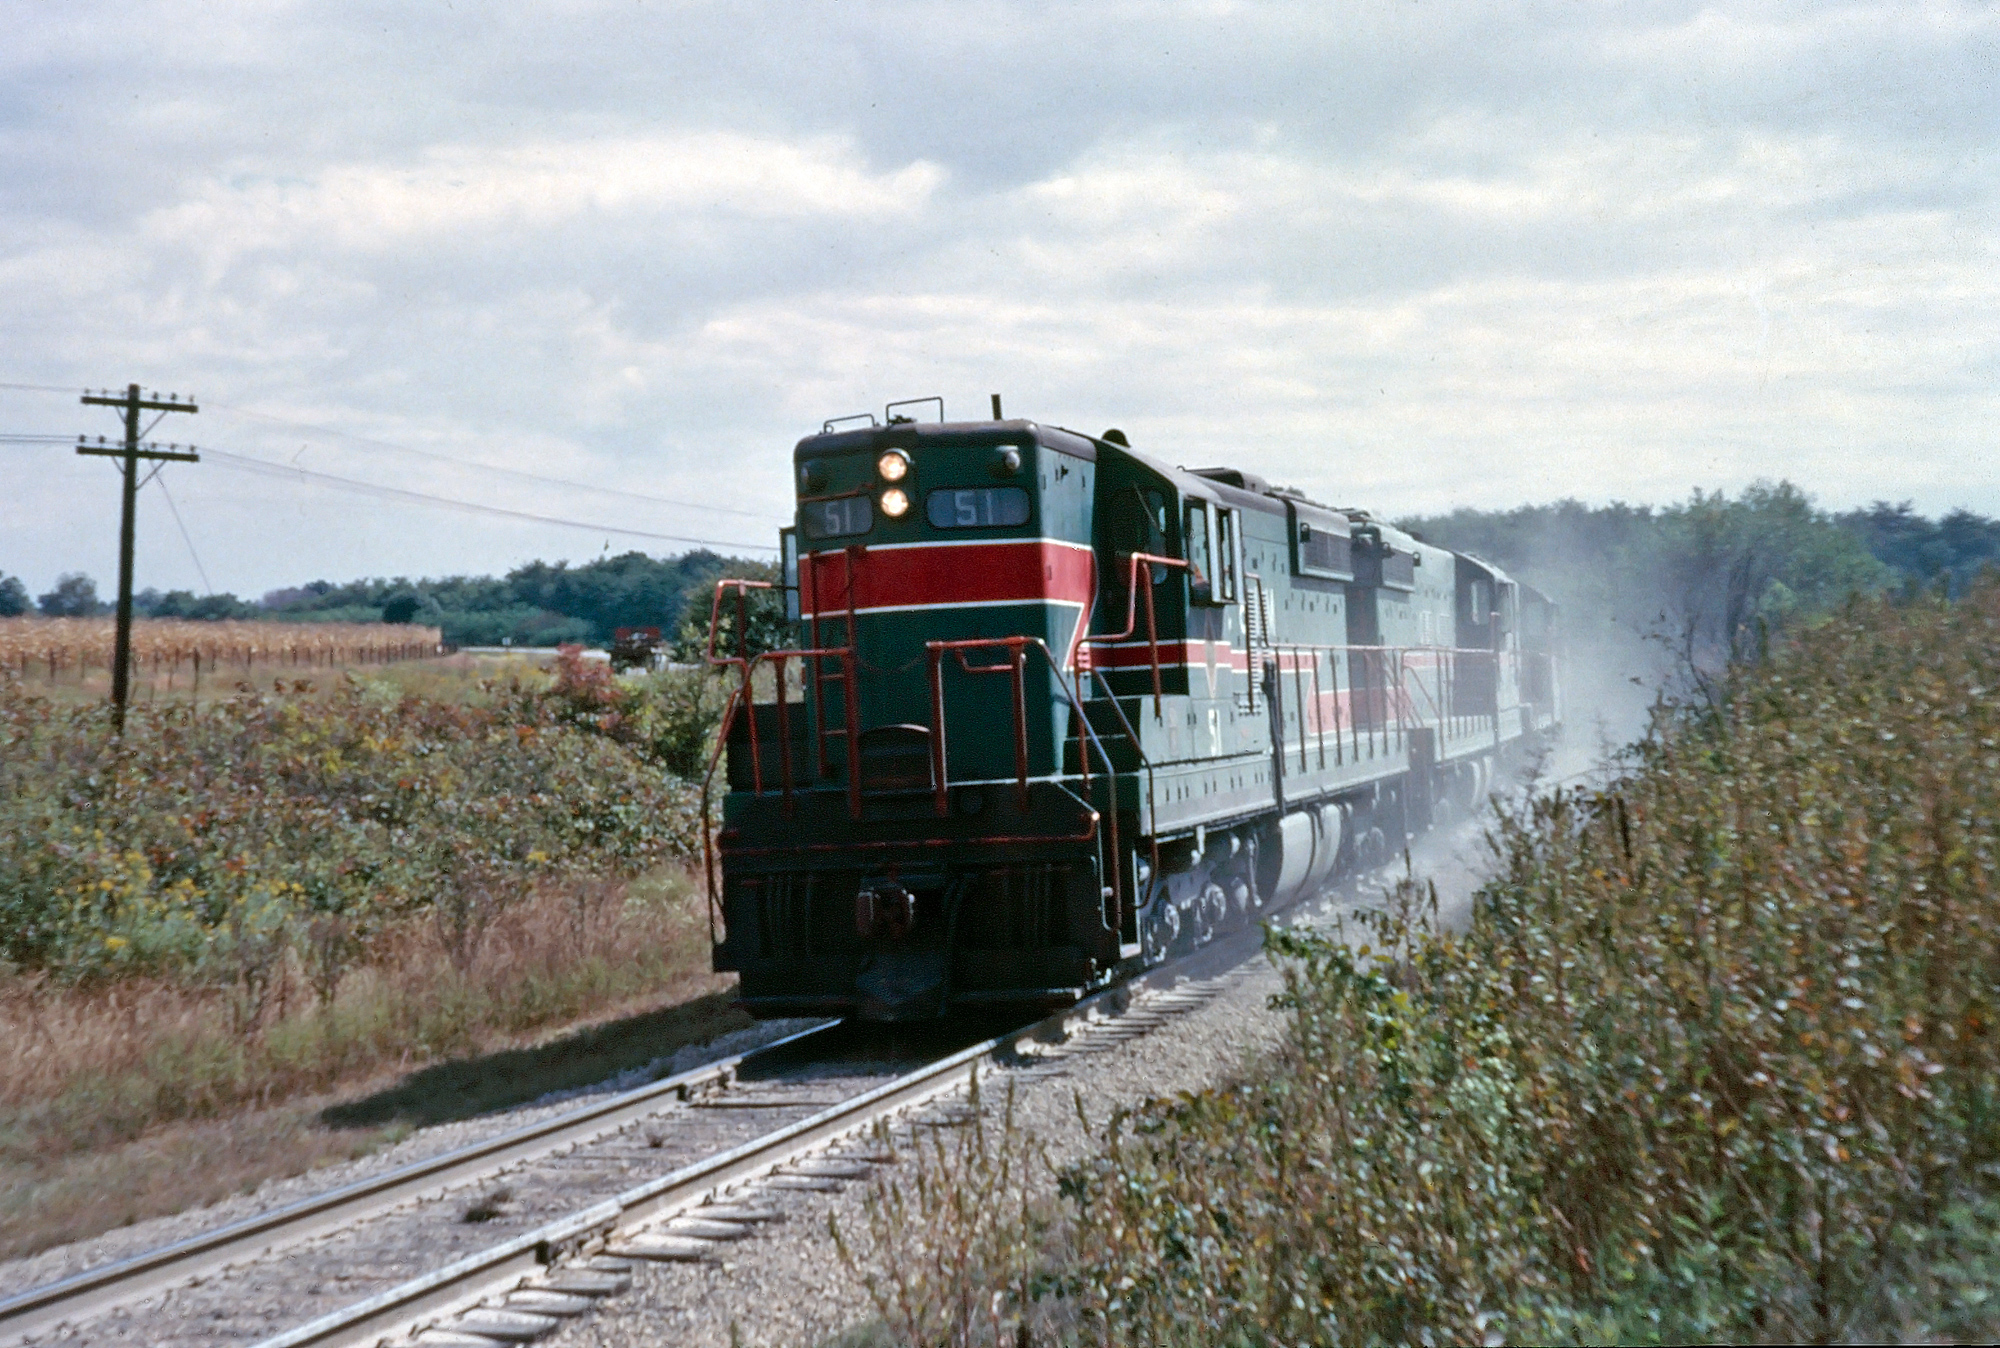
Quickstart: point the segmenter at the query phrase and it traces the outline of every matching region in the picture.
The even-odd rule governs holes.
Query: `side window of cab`
[[[1140,553],[1158,556],[1166,555],[1169,536],[1168,528],[1170,506],[1164,493],[1155,489],[1142,490],[1136,485],[1112,500],[1114,549],[1126,557]],[[1164,583],[1171,569],[1154,563],[1147,568],[1151,574],[1151,583],[1157,586]],[[1121,587],[1127,562],[1122,558],[1118,562]]]
[[[1215,592],[1216,574],[1213,563],[1214,551],[1213,525],[1207,502],[1191,500],[1186,503],[1183,521],[1185,547],[1183,556],[1190,564],[1189,584],[1191,597],[1197,602],[1206,603],[1220,602]]]
[[[1215,552],[1216,574],[1213,596],[1216,603],[1232,603],[1237,597],[1236,531],[1236,514],[1234,510],[1218,506],[1215,510],[1216,547]]]

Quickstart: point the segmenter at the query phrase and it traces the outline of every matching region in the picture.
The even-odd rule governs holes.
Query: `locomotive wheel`
[[[1209,883],[1194,904],[1195,937],[1197,946],[1204,945],[1212,940],[1218,927],[1227,916],[1228,900],[1220,885]]]
[[[1141,919],[1142,952],[1148,961],[1158,961],[1164,959],[1179,939],[1182,927],[1179,909],[1163,893],[1143,913]]]
[[[1360,850],[1364,858],[1364,866],[1371,868],[1386,862],[1388,849],[1386,835],[1380,827],[1369,827],[1362,836]]]

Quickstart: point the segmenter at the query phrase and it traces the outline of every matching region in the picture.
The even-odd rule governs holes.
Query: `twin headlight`
[[[904,484],[912,471],[911,457],[901,449],[889,449],[879,455],[876,462],[877,477],[885,486],[877,498],[882,513],[890,519],[902,518],[911,508],[911,497]],[[1021,455],[1017,447],[1002,447],[990,466],[994,477],[1015,476],[1021,469]],[[812,460],[800,467],[801,488],[812,493],[825,490],[827,474],[821,461]]]
[[[878,476],[886,483],[895,484],[904,480],[910,472],[911,464],[908,455],[899,450],[890,449],[881,454],[877,461]],[[909,494],[899,486],[891,485],[880,495],[879,504],[884,514],[891,518],[901,518],[910,508]]]

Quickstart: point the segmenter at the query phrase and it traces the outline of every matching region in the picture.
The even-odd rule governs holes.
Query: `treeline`
[[[1574,499],[1502,511],[1464,510],[1397,521],[1429,541],[1483,556],[1551,594],[1581,623],[1613,626],[1625,635],[1661,638],[1698,663],[1718,663],[1760,638],[1772,621],[1825,611],[1853,591],[1915,584],[1961,593],[1983,565],[2000,562],[2000,520],[1958,509],[1935,521],[1887,501],[1841,514],[1821,510],[1796,485],[1755,485],[1735,497],[1699,492],[1673,506],[1586,505]],[[625,626],[659,626],[690,652],[689,624],[705,633],[713,579],[723,575],[769,577],[771,565],[700,550],[662,559],[632,552],[582,564],[533,562],[498,577],[379,578],[337,583],[320,580],[248,600],[232,595],[142,589],[134,604],[147,617],[413,622],[438,626],[452,645],[603,643]],[[48,616],[87,616],[108,611],[90,577],[71,573],[34,601],[20,579],[0,574],[0,617],[36,611]]]
[[[1573,499],[1503,511],[1462,510],[1398,522],[1430,541],[1487,558],[1554,596],[1588,632],[1593,624],[1661,642],[1683,661],[1712,666],[1748,653],[1746,646],[1765,640],[1774,622],[1826,612],[1854,591],[1937,586],[1959,595],[1983,566],[2000,563],[2000,521],[1960,509],[1932,522],[1903,502],[1834,514],[1820,509],[1796,485],[1784,482],[1754,485],[1737,496],[1697,491],[1685,502],[1661,508],[1616,503],[1594,508]]]
[[[198,595],[186,590],[143,589],[134,595],[135,610],[144,616],[161,618],[414,623],[440,627],[447,642],[459,646],[512,644],[526,646],[609,642],[618,627],[658,626],[688,652],[695,642],[687,627],[705,634],[713,580],[722,575],[767,577],[770,564],[699,550],[675,557],[655,558],[635,551],[582,564],[531,562],[500,577],[378,578],[339,583],[320,580],[246,600],[230,593]],[[111,611],[89,576],[67,572],[51,591],[30,602],[28,588],[17,578],[0,575],[0,617],[35,612],[51,617],[93,616]]]

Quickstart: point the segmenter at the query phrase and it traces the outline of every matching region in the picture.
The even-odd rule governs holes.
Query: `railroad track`
[[[1205,998],[1215,976],[1254,955],[1261,937],[1253,931],[1235,935],[1036,1023],[978,1042],[927,1054],[915,1066],[885,1058],[843,1023],[811,1030],[495,1138],[184,1241],[25,1292],[0,1303],[0,1343],[145,1344],[152,1348],[201,1348],[225,1342],[276,1348],[376,1343],[429,1324],[417,1342],[467,1346],[528,1341],[629,1285],[630,1259],[696,1260],[776,1215],[769,1199],[789,1188],[828,1188],[861,1177],[879,1160],[868,1138],[875,1122],[935,1103],[986,1065],[1036,1070],[1078,1036],[1116,1043]],[[740,1197],[753,1182],[761,1198]]]

